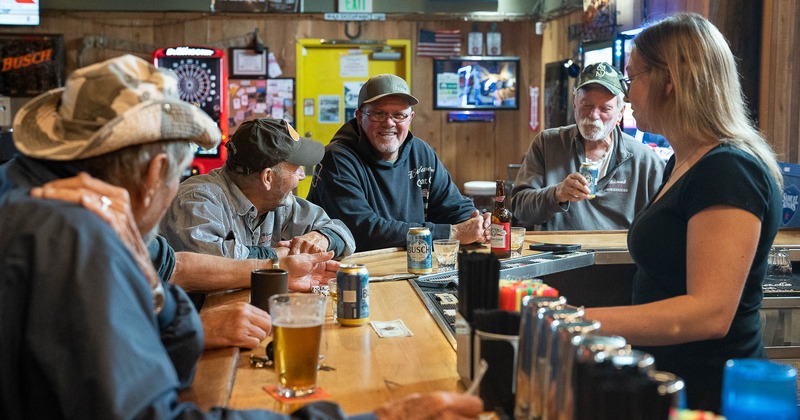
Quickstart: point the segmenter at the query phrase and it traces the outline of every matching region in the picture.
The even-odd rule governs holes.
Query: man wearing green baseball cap
[[[411,94],[407,82],[394,74],[381,74],[370,78],[360,89],[355,117],[342,126],[327,147],[321,163],[317,165],[308,199],[324,208],[331,216],[342,220],[354,234],[359,251],[406,245],[406,236],[410,227],[429,227],[433,239],[444,238],[458,239],[464,244],[487,241],[490,229],[489,213],[481,215],[470,200],[462,195],[432,148],[408,130],[414,115],[412,108],[419,101]]]
[[[546,129],[534,138],[517,175],[512,193],[512,213],[518,222],[530,229],[545,230],[604,230],[627,229],[636,213],[644,207],[655,194],[662,181],[664,163],[651,148],[622,132],[619,126],[625,105],[622,74],[607,62],[586,65],[578,77],[573,94],[573,104],[576,123],[570,126]],[[592,181],[580,173],[581,164],[589,161],[598,171]]]

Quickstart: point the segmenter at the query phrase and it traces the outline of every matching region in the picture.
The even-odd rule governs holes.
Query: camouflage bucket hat
[[[593,83],[598,84],[606,88],[614,95],[620,95],[623,91],[620,79],[622,76],[616,69],[609,64],[604,62],[587,65],[582,71],[579,76],[575,90]]]
[[[184,139],[204,148],[212,148],[219,144],[221,135],[217,124],[199,108],[179,99],[177,77],[170,71],[159,69],[142,59],[131,55],[125,55],[76,70],[70,75],[64,87],[49,91],[29,101],[18,112],[13,123],[15,147],[22,153],[33,158],[62,161],[89,158],[105,154],[130,146],[168,139]]]

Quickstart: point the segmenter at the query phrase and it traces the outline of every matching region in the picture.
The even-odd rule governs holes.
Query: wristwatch
[[[165,291],[161,281],[158,281],[156,285],[151,289],[154,301],[155,309],[155,314],[157,315],[160,313],[164,306],[166,298],[165,295]]]

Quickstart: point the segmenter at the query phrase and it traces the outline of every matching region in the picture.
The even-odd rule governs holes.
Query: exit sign
[[[360,13],[372,13],[372,0],[338,0],[338,12],[343,13],[351,12]]]

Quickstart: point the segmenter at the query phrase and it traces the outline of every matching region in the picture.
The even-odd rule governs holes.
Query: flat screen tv
[[[0,25],[19,25],[32,26],[39,25],[40,21],[40,0],[0,0]]]
[[[433,108],[445,110],[515,110],[519,109],[519,91],[517,87],[519,74],[519,57],[501,56],[490,57],[476,56],[464,56],[460,57],[441,58],[433,60]]]

